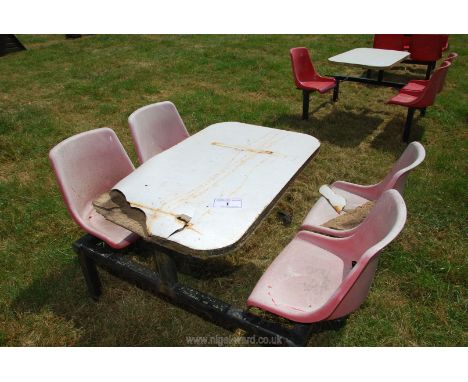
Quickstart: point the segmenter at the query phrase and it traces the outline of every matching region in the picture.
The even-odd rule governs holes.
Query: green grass
[[[51,146],[76,133],[103,126],[113,127],[136,164],[136,158],[126,121],[129,114],[143,105],[164,100],[174,101],[191,134],[213,123],[232,120],[312,134],[322,142],[320,153],[289,188],[276,207],[240,249],[217,264],[232,271],[227,274],[211,273],[210,277],[183,277],[184,282],[242,307],[257,279],[293,236],[318,195],[318,186],[339,179],[368,184],[379,180],[406,147],[400,140],[406,109],[384,103],[396,90],[345,83],[341,86],[340,101],[332,105],[329,95],[312,95],[310,121],[301,121],[301,95],[293,85],[288,50],[295,45],[310,48],[317,68],[322,74],[345,73],[361,74],[360,69],[329,65],[326,58],[351,48],[371,46],[371,36],[91,36],[67,41],[62,36],[19,36],[29,50],[0,57],[0,345],[186,345],[186,336],[235,336],[229,332],[139,290],[103,272],[104,294],[97,304],[89,298],[71,243],[83,234],[67,214],[46,156]],[[351,315],[346,326],[338,332],[327,331],[311,337],[309,344],[334,346],[377,345],[468,346],[467,325],[467,106],[468,36],[450,36],[451,49],[461,55],[448,74],[447,86],[424,118],[415,118],[414,138],[419,138],[427,149],[427,159],[409,178],[405,195],[409,217],[402,235],[382,253],[374,284],[364,305]],[[389,74],[399,79],[422,78],[425,67],[403,66]],[[279,208],[292,213],[293,223],[285,228],[275,216]]]

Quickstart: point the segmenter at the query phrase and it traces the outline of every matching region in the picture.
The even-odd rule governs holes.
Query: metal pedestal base
[[[78,255],[86,283],[90,294],[93,299],[98,299],[102,289],[97,267],[104,269],[115,276],[189,311],[190,311],[229,330],[241,329],[255,337],[258,344],[296,346],[304,346],[312,333],[330,329],[337,329],[345,324],[346,318],[314,324],[303,324],[291,322],[288,326],[264,319],[246,311],[236,308],[225,302],[188,286],[183,285],[178,282],[175,264],[169,253],[162,252],[156,259],[158,264],[158,272],[153,271],[130,259],[120,252],[112,249],[107,246],[100,240],[90,235],[85,235],[73,244],[73,248]]]

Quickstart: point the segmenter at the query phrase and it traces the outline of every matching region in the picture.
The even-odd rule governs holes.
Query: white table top
[[[146,228],[152,239],[161,239],[161,244],[187,253],[205,252],[209,254],[220,254],[235,247],[262,218],[292,179],[313,156],[320,146],[319,140],[311,136],[299,133],[235,122],[225,122],[212,125],[147,161],[124,179],[116,184],[114,188],[122,193],[131,206],[139,209],[146,214]],[[168,242],[175,245],[168,246]]]
[[[392,67],[393,66],[409,57],[410,53],[408,52],[392,50],[371,48],[356,48],[329,58],[329,62],[358,66],[370,69],[384,70]]]

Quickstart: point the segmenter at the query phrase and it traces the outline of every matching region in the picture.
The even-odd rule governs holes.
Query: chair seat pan
[[[412,103],[418,99],[418,96],[410,94],[403,93],[399,93],[388,101],[388,103],[406,106],[410,106]]]
[[[301,86],[302,89],[306,90],[317,91],[320,93],[324,93],[335,87],[336,83],[335,79],[331,78],[322,77],[322,78],[317,80],[311,81],[302,81],[300,82]]]
[[[83,214],[82,219],[87,223],[86,230],[104,241],[113,248],[120,249],[124,248],[138,239],[139,236],[126,229],[107,220],[95,210],[90,202]]]
[[[345,271],[344,261],[338,256],[326,249],[316,245],[310,235],[299,232],[296,236],[272,263],[260,279],[248,299],[247,304],[278,315],[293,321],[302,322],[314,322],[313,312],[322,307],[338,289],[349,270]]]
[[[408,83],[408,84],[403,87],[400,91],[404,93],[411,93],[415,92],[417,93],[423,91],[426,87],[425,85],[417,83],[411,82]]]
[[[340,216],[327,200],[324,197],[320,197],[307,215],[302,224],[302,229],[310,229],[314,226],[320,226],[328,221]],[[354,209],[368,202],[369,200],[365,198],[333,186],[329,187],[337,194],[343,196],[346,201],[346,209]],[[340,214],[346,213],[344,211]]]

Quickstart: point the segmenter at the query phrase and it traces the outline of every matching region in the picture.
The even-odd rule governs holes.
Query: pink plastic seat
[[[310,92],[318,91],[321,95],[336,87],[336,80],[333,78],[320,76],[315,69],[308,51],[304,46],[290,49],[290,54],[294,79],[297,88],[303,91],[303,119],[308,119],[309,101]]]
[[[366,219],[351,236],[343,238],[335,238],[301,230],[271,264],[258,282],[248,299],[247,305],[267,311],[296,322],[311,323],[344,317],[359,308],[366,298],[374,276],[380,251],[392,241],[403,229],[406,219],[406,207],[402,196],[395,190],[388,190],[382,196]]]
[[[346,208],[353,209],[370,201],[376,201],[386,190],[395,189],[403,195],[406,180],[411,170],[412,170],[422,163],[425,157],[425,150],[423,145],[418,142],[412,142],[407,147],[390,171],[382,181],[374,185],[361,185],[340,181],[335,182],[330,186],[333,191],[345,198],[347,203]],[[350,230],[335,230],[321,225],[339,216],[339,215],[324,197],[320,197],[308,214],[302,224],[301,230],[305,230],[317,232],[337,237],[342,237],[349,236],[357,228]]]
[[[72,136],[55,146],[48,154],[57,179],[64,201],[73,220],[86,232],[104,241],[113,248],[121,249],[138,239],[137,235],[107,220],[96,212],[92,204],[93,200],[103,193],[110,190],[116,183],[133,171],[134,167],[114,131],[109,128],[100,128]]]
[[[168,101],[164,101],[142,107],[131,114],[128,119],[131,132],[140,163],[143,163],[155,155],[160,153],[187,138],[189,134],[174,104]]]

